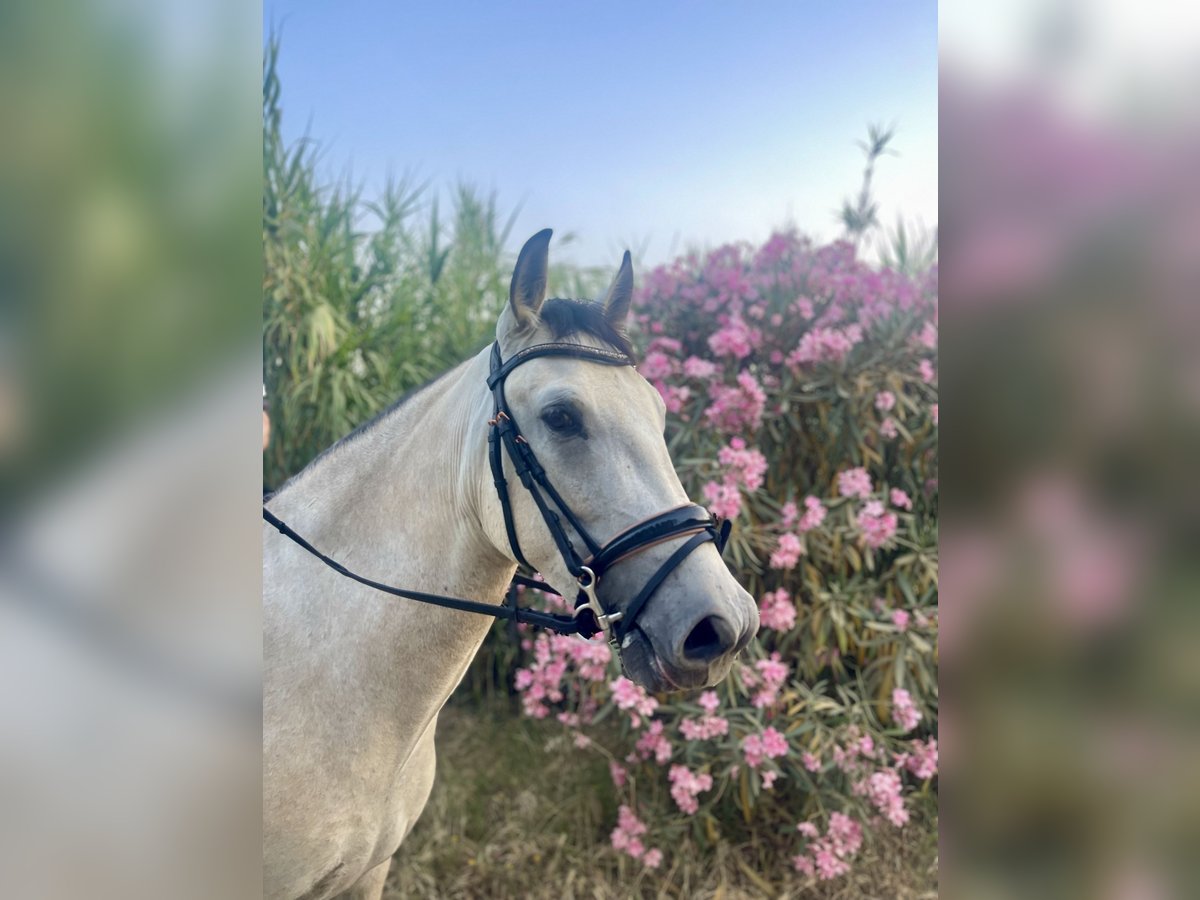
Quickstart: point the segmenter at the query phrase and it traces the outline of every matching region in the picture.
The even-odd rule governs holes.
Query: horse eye
[[[571,410],[562,406],[555,406],[547,409],[541,414],[541,418],[548,428],[557,433],[564,435],[572,435],[580,433],[582,429],[578,416]]]

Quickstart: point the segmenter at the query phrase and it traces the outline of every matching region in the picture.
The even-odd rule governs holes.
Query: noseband
[[[493,397],[493,415],[489,422],[489,461],[510,547],[522,573],[514,577],[505,605],[498,606],[393,587],[360,576],[318,550],[263,506],[263,518],[285,536],[340,574],[377,590],[423,603],[531,624],[563,633],[589,637],[602,632],[610,643],[618,647],[635,626],[637,617],[663,581],[700,545],[710,540],[723,553],[732,522],[716,518],[699,505],[689,503],[665,511],[632,525],[601,546],[590,534],[551,483],[508,408],[504,394],[505,380],[512,371],[532,359],[552,356],[573,358],[610,366],[634,366],[632,358],[616,351],[565,343],[545,343],[526,348],[503,362],[498,342],[492,346],[490,375],[486,381]],[[569,572],[578,581],[574,616],[552,614],[517,606],[515,587],[522,584],[558,595],[552,587],[531,577],[535,570],[520,549],[503,461],[505,450],[520,481],[534,501]],[[661,543],[685,536],[689,539],[679,546],[648,580],[624,611],[608,608],[598,595],[598,586],[603,576],[616,564]],[[586,547],[588,556],[581,556],[562,521],[563,516]]]

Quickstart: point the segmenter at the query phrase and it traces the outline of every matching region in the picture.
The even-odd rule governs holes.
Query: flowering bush
[[[522,644],[527,654],[515,678],[526,715],[554,716],[575,733],[575,745],[609,755],[613,783],[622,803],[611,846],[649,866],[657,866],[683,828],[708,841],[730,828],[785,835],[779,859],[807,878],[828,879],[845,874],[873,829],[906,827],[914,792],[929,791],[937,772],[937,481],[936,268],[916,278],[870,267],[845,242],[821,247],[784,232],[757,249],[738,244],[651,271],[636,299],[635,320],[645,357],[640,370],[664,396],[669,412],[668,441],[687,489],[718,514],[737,519],[725,557],[741,581],[760,601],[761,631],[726,683],[691,697],[653,697],[617,672],[605,644],[529,631]]]

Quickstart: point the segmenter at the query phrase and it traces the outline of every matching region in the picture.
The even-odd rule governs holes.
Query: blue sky
[[[838,235],[834,211],[859,184],[863,159],[855,144],[870,122],[897,123],[896,156],[881,161],[876,178],[885,223],[900,215],[932,225],[937,222],[937,8],[934,2],[622,2],[407,2],[266,0],[265,27],[281,26],[285,132],[297,138],[307,129],[325,148],[324,163],[332,174],[350,167],[371,193],[390,172],[411,172],[442,187],[461,177],[498,192],[503,210],[521,205],[512,243],[546,226],[578,234],[578,242],[556,253],[579,263],[615,263],[626,246],[642,250],[647,263],[662,262],[684,248],[766,238],[772,229],[789,222],[820,239]]]

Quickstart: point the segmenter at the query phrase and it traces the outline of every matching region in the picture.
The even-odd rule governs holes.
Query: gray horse
[[[434,735],[439,711],[458,684],[491,625],[490,618],[397,599],[342,577],[264,524],[264,705],[263,732],[264,896],[284,900],[341,896],[379,900],[392,856],[415,823],[429,796],[435,769]],[[500,603],[516,565],[488,462],[489,354],[485,349],[319,457],[269,501],[269,509],[328,555],[371,578],[421,591]],[[559,493],[591,534],[607,538],[652,515],[688,502],[663,440],[665,409],[659,394],[635,370],[557,356],[531,360],[512,372],[505,387],[508,404]],[[650,691],[691,689],[721,680],[759,625],[754,601],[733,579],[713,545],[705,544],[689,555],[649,599],[621,650],[627,674]],[[627,350],[623,329],[634,283],[628,252],[605,298],[595,303],[546,299],[549,229],[531,237],[518,257],[508,302],[497,323],[496,337],[505,360],[526,346],[553,341]],[[511,505],[522,552],[550,583],[565,591],[575,582],[534,502],[517,481]],[[620,610],[679,545],[680,539],[664,542],[614,568],[599,588],[607,604]]]

